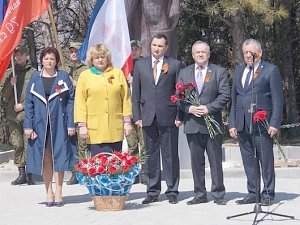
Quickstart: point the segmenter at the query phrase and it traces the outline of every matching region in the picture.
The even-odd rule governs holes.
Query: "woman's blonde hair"
[[[87,62],[87,66],[93,66],[92,59],[97,56],[107,57],[108,68],[110,66],[112,66],[111,52],[110,51],[105,44],[101,43],[102,44],[97,44],[90,47],[87,52],[87,56],[86,58]]]

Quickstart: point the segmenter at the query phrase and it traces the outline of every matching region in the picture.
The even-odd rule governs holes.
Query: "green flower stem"
[[[287,161],[288,163],[288,160],[281,146],[278,141],[278,140],[274,135],[273,140],[275,144],[276,146],[277,144],[278,150],[278,151],[283,157],[286,163]]]
[[[277,138],[275,137],[277,136],[273,136],[273,141],[278,148],[278,153],[280,153],[283,157],[286,163],[287,161],[288,163],[288,160],[284,152],[284,151],[279,143]],[[268,131],[268,130],[270,126],[267,120],[259,120],[259,121],[267,131]]]
[[[219,134],[223,134],[220,127],[219,123],[215,120],[213,116],[209,114],[208,114],[204,116],[204,120],[207,127],[210,138],[214,138],[215,136]],[[184,101],[190,104],[195,106],[199,106],[201,105],[200,101],[200,97],[198,93],[193,89],[191,91],[187,91],[187,93],[185,93],[185,96]]]
[[[219,123],[215,120],[213,116],[209,114],[208,114],[204,116],[205,123],[207,127],[209,134],[210,138],[214,138],[216,135],[221,134],[222,134],[222,131],[221,131]]]

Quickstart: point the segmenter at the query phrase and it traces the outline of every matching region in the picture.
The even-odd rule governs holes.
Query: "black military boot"
[[[72,173],[72,175],[70,179],[70,180],[65,184],[70,185],[78,184],[78,181],[75,174],[76,174],[74,170]]]
[[[139,175],[139,181],[141,184],[145,184],[146,185],[147,184],[147,180],[145,172],[145,167],[146,166],[142,165],[142,168]]]
[[[134,183],[132,184],[136,184],[140,183],[140,174],[138,174],[135,178]]]
[[[16,178],[17,179],[13,181],[12,180],[11,185],[18,185],[27,183],[26,173],[25,170],[25,166],[23,167],[18,167],[19,172],[19,176]]]
[[[27,184],[30,185],[35,185],[35,183],[32,177],[32,174],[31,173],[27,173]]]

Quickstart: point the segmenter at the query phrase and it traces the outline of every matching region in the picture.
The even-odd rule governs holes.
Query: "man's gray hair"
[[[245,45],[246,46],[250,44],[254,44],[256,46],[257,50],[261,51],[262,50],[261,45],[261,44],[258,40],[254,39],[249,39],[245,40],[242,46],[243,49]]]
[[[195,42],[192,46],[192,51],[193,51],[194,46],[202,44],[206,46],[209,53],[210,51],[210,47],[206,42],[198,40],[198,41]]]

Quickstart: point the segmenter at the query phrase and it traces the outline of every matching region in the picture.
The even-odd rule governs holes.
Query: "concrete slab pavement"
[[[155,225],[157,224],[166,225],[245,225],[252,224],[255,214],[240,217],[227,220],[227,216],[231,216],[236,214],[253,211],[254,204],[246,205],[236,205],[234,200],[244,197],[246,192],[246,180],[242,168],[224,168],[225,180],[225,184],[227,193],[225,197],[228,202],[227,206],[219,206],[213,203],[209,192],[208,195],[209,203],[189,206],[185,203],[193,197],[193,182],[189,175],[190,170],[182,171],[182,175],[187,175],[181,179],[179,189],[180,193],[179,198],[180,202],[175,205],[169,204],[164,194],[160,195],[159,202],[147,205],[142,205],[141,202],[145,196],[145,185],[139,184],[133,186],[127,202],[123,211],[109,212],[100,212],[95,210],[93,203],[84,186],[78,185],[69,186],[64,184],[63,191],[63,199],[65,204],[62,208],[55,207],[47,208],[44,204],[45,194],[44,185],[41,181],[37,185],[31,186],[24,185],[16,186],[11,186],[10,182],[18,174],[15,169],[0,168],[0,225],[33,225],[37,224],[50,225],[86,225],[90,224],[101,225]],[[276,171],[277,178],[276,183],[277,191],[275,204],[269,207],[262,207],[262,209],[267,211],[295,216],[295,220],[291,220],[283,217],[272,216],[262,213],[258,215],[258,219],[265,218],[259,224],[266,225],[289,224],[300,225],[300,168],[278,168]],[[211,182],[208,169],[206,175],[207,190],[210,191],[210,182]],[[162,188],[164,193],[166,183],[162,182]],[[65,180],[71,175],[68,173]]]

